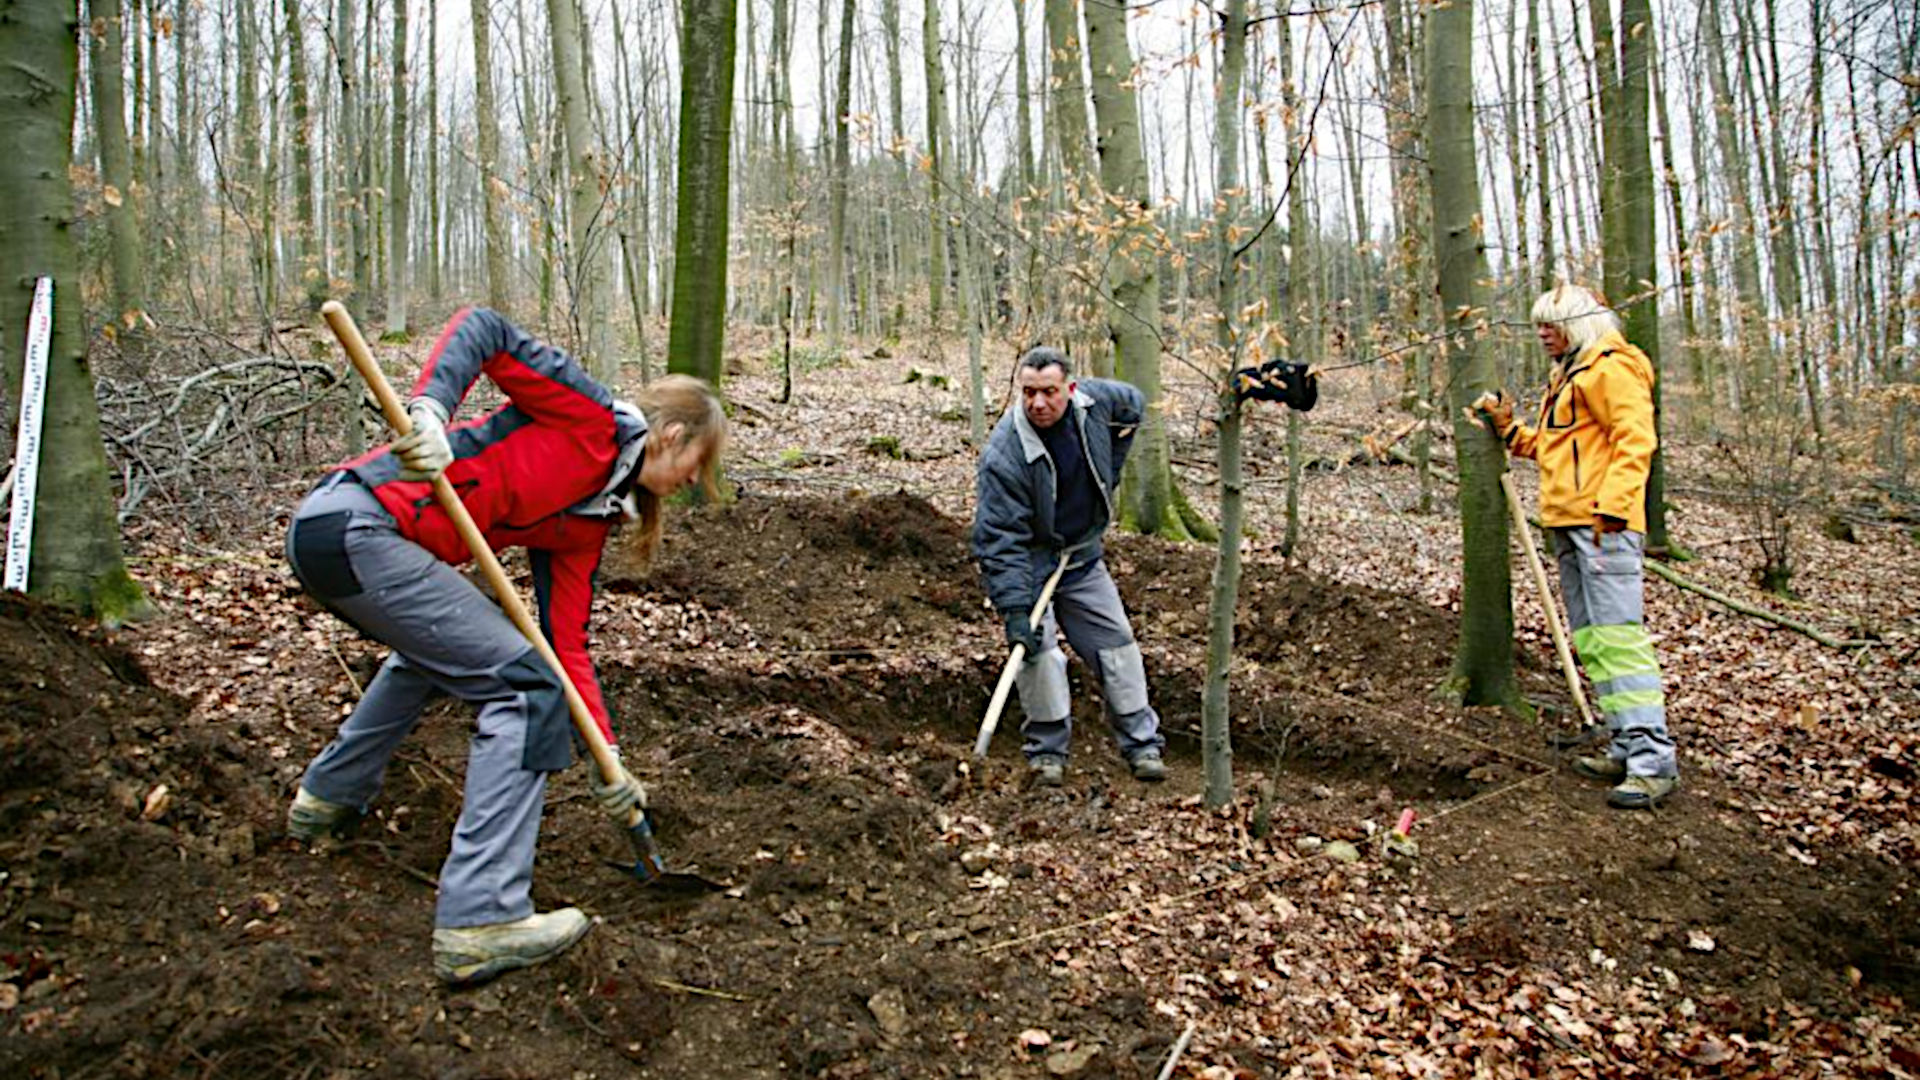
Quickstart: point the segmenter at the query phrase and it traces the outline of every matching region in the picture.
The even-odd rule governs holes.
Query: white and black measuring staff
[[[20,399],[20,414],[16,445],[15,479],[11,497],[3,584],[6,590],[23,591],[27,590],[34,516],[48,358],[52,328],[53,278],[40,276],[36,281],[29,318]]]

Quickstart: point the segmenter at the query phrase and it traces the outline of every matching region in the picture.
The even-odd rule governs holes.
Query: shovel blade
[[[694,873],[669,870],[664,861],[649,817],[642,811],[628,828],[629,839],[637,860],[631,864],[609,860],[609,865],[638,880],[643,886],[676,895],[692,895],[725,890],[728,886]]]

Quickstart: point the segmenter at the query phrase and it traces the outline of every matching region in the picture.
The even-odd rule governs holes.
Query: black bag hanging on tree
[[[1293,363],[1284,359],[1274,359],[1257,368],[1242,368],[1234,373],[1234,386],[1237,399],[1277,402],[1301,412],[1310,411],[1318,401],[1318,375],[1306,364]]]

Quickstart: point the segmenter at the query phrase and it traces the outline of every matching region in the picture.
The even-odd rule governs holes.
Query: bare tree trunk
[[[149,170],[147,105],[148,67],[152,60],[151,44],[142,41],[141,27],[152,22],[147,16],[145,0],[132,0],[127,6],[120,30],[123,50],[128,54],[131,67],[131,124],[128,130],[131,180],[129,191],[130,201],[134,202],[138,214],[138,199],[133,196],[134,191],[143,194],[151,188],[151,174]]]
[[[1819,271],[1822,310],[1818,317],[1824,332],[1824,367],[1840,382],[1841,344],[1839,334],[1840,313],[1835,258],[1827,224],[1828,207],[1822,192],[1822,176],[1830,176],[1830,164],[1824,131],[1826,120],[1824,109],[1825,47],[1811,49],[1810,149],[1809,186],[1806,215],[1813,229],[1813,245]],[[1824,42],[1830,29],[1823,14],[1823,0],[1810,0],[1810,21],[1817,41]],[[1841,427],[1846,428],[1849,418],[1849,393],[1832,395]]]
[[[1770,388],[1776,383],[1772,371],[1771,347],[1765,329],[1767,310],[1761,291],[1755,220],[1748,197],[1745,154],[1732,116],[1737,105],[1729,91],[1723,60],[1723,43],[1719,28],[1719,0],[1710,0],[1702,12],[1702,47],[1713,98],[1712,106],[1718,138],[1720,162],[1733,215],[1735,307],[1734,322],[1745,348],[1747,369],[1755,387]]]
[[[1054,138],[1050,141],[1059,157],[1061,180],[1058,191],[1059,211],[1077,215],[1074,202],[1093,199],[1090,153],[1088,90],[1083,33],[1081,25],[1081,4],[1072,2],[1045,3],[1051,87],[1050,103]],[[1111,349],[1094,350],[1092,369],[1097,375],[1112,376],[1113,360]],[[1067,259],[1088,263],[1079,236],[1067,240]],[[1076,311],[1074,323],[1081,323]],[[1063,290],[1069,298],[1075,293]]]
[[[565,130],[568,160],[570,237],[567,261],[572,300],[573,323],[590,370],[605,383],[617,382],[619,363],[612,347],[610,328],[611,301],[607,270],[608,255],[605,238],[610,223],[604,209],[609,180],[603,175],[601,150],[593,136],[591,90],[585,75],[579,12],[575,0],[547,0],[559,111]]]
[[[293,129],[292,140],[296,226],[295,231],[295,249],[302,291],[308,312],[316,312],[329,295],[327,276],[322,254],[315,189],[315,169],[312,143],[314,128],[310,107],[308,78],[306,69],[303,19],[300,0],[283,0],[283,19],[288,61],[288,77]]]
[[[1543,293],[1554,287],[1556,274],[1555,233],[1549,147],[1549,129],[1546,117],[1546,83],[1542,68],[1543,28],[1537,0],[1528,0],[1528,17],[1530,32],[1528,59],[1533,89],[1532,102],[1535,178],[1535,188],[1538,194],[1541,252],[1537,270],[1538,290]]]
[[[1628,303],[1623,317],[1626,334],[1646,355],[1654,373],[1653,398],[1656,433],[1664,436],[1662,354],[1658,296],[1658,260],[1653,166],[1648,143],[1649,68],[1654,39],[1650,0],[1622,0],[1621,15],[1623,49],[1619,92],[1611,99],[1618,110],[1618,120],[1609,117],[1607,126],[1620,128],[1614,144],[1618,189],[1614,211],[1621,221],[1615,232],[1623,247],[1621,271],[1630,291],[1615,298],[1615,303]],[[1665,439],[1654,453],[1645,500],[1648,526],[1647,548],[1655,552],[1669,548],[1665,510]]]
[[[408,0],[393,0],[393,52],[390,69],[393,77],[387,194],[388,200],[388,288],[386,334],[403,341],[409,333],[408,312],[411,254],[409,248],[409,191],[407,154],[408,84],[407,54]]]
[[[1506,454],[1498,438],[1464,416],[1468,402],[1494,388],[1492,365],[1486,354],[1483,281],[1486,276],[1472,121],[1472,0],[1457,0],[1429,12],[1427,30],[1428,150],[1433,198],[1433,245],[1452,394],[1451,416],[1457,450],[1463,562],[1459,639],[1448,687],[1466,704],[1512,706],[1520,702],[1513,678],[1513,627],[1507,515],[1500,479]]]
[[[1662,164],[1669,211],[1676,248],[1679,294],[1688,367],[1696,391],[1711,407],[1711,385],[1709,375],[1698,340],[1699,331],[1696,318],[1694,261],[1677,170],[1662,69],[1659,65],[1657,41],[1649,44],[1649,67],[1650,93],[1654,102],[1662,147]],[[1651,37],[1655,31],[1650,27],[1647,32]]]
[[[1016,35],[1015,77],[1016,81],[1018,159],[1020,183],[1014,202],[1014,221],[1016,229],[1024,229],[1028,211],[1038,183],[1033,152],[1033,135],[1031,113],[1031,87],[1029,67],[1028,10],[1026,0],[1013,0]],[[1023,280],[1018,290],[1021,320],[1026,326],[1032,323],[1036,295],[1039,291],[1038,246],[1026,245]]]
[[[1285,311],[1287,332],[1296,354],[1313,363],[1321,359],[1317,331],[1316,306],[1313,295],[1315,240],[1308,218],[1305,141],[1295,130],[1295,120],[1304,116],[1299,88],[1294,76],[1290,18],[1280,19],[1277,42],[1282,101],[1282,135],[1287,167],[1289,252]],[[1281,545],[1282,556],[1290,560],[1297,556],[1300,536],[1300,499],[1303,456],[1303,418],[1297,410],[1287,409],[1287,453],[1286,526]]]
[[[943,304],[947,288],[947,225],[942,207],[943,161],[942,133],[945,129],[945,81],[940,52],[942,36],[939,0],[924,0],[923,39],[923,54],[927,99],[928,187],[930,234],[928,296],[930,324],[936,336],[941,325]]]
[[[443,298],[442,268],[444,247],[442,224],[442,209],[445,197],[441,181],[441,143],[438,80],[437,13],[430,6],[428,18],[428,75],[425,106],[428,117],[428,137],[426,145],[428,164],[427,200],[428,206],[428,243],[426,247],[429,298],[437,306]]]
[[[71,170],[79,59],[76,8],[68,4],[14,4],[0,23],[0,130],[7,131],[8,147],[0,161],[0,275],[0,337],[12,351],[26,342],[35,279],[43,275],[54,278],[54,301],[48,353],[33,542],[29,562],[29,594],[115,624],[151,610],[143,590],[126,572],[88,361]],[[0,364],[8,401],[20,401],[23,364]]]
[[[1231,380],[1243,352],[1236,322],[1239,308],[1238,269],[1233,232],[1241,209],[1240,113],[1246,58],[1246,0],[1231,0],[1222,20],[1220,74],[1215,105],[1216,191],[1220,193],[1214,248],[1217,267],[1218,344],[1225,360],[1225,388],[1220,395],[1219,464],[1221,483],[1219,539],[1211,582],[1206,678],[1203,691],[1201,736],[1206,806],[1217,809],[1231,800],[1233,792],[1230,711],[1230,675],[1233,657],[1244,509],[1244,482],[1241,457],[1241,406]]]
[[[367,214],[368,193],[363,184],[363,148],[360,128],[359,69],[356,48],[357,17],[353,0],[339,0],[333,28],[337,75],[340,83],[341,144],[340,149],[346,188],[338,198],[348,209],[351,250],[349,263],[351,270],[345,302],[359,321],[365,320],[365,295],[369,286],[370,266]]]
[[[718,387],[721,381],[727,290],[731,121],[736,22],[734,0],[710,0],[687,8],[681,38],[681,89],[678,172],[678,203],[672,313],[668,354],[670,371],[697,375]]]
[[[499,153],[500,135],[492,73],[491,41],[492,17],[490,0],[470,0],[475,66],[475,121],[485,237],[485,262],[487,285],[487,303],[498,311],[512,311],[511,288],[507,265],[509,239],[503,206],[505,186],[501,176]]]
[[[266,203],[262,180],[260,133],[262,129],[258,90],[258,32],[252,0],[237,0],[233,9],[235,113],[236,140],[232,161],[227,163],[226,176],[232,205],[237,208],[246,242],[250,282],[257,296],[265,296],[270,289],[266,238],[262,230],[261,212]],[[255,310],[256,323],[263,329],[271,321],[271,310]]]
[[[1633,290],[1626,268],[1626,243],[1620,230],[1624,222],[1619,210],[1621,175],[1618,123],[1613,119],[1621,113],[1617,51],[1610,2],[1588,2],[1587,8],[1594,45],[1594,75],[1598,90],[1600,156],[1597,189],[1600,212],[1603,291],[1612,304],[1623,304]]]
[[[1124,218],[1113,230],[1108,277],[1108,333],[1115,349],[1117,374],[1139,388],[1148,402],[1123,491],[1121,518],[1125,526],[1171,539],[1193,540],[1196,515],[1188,516],[1173,481],[1160,371],[1162,319],[1157,228],[1154,220],[1136,96],[1131,79],[1133,63],[1126,22],[1129,3],[1091,5],[1086,11],[1092,94],[1097,124],[1102,187]]]
[[[174,157],[174,198],[170,204],[173,222],[178,233],[178,243],[166,260],[166,264],[192,267],[184,252],[198,247],[198,228],[201,216],[191,207],[198,199],[196,139],[192,123],[188,60],[195,39],[194,0],[176,0],[174,8],[176,42],[174,74],[175,96]],[[191,269],[181,277],[187,289],[191,290]]]
[[[855,0],[843,0],[834,105],[829,240],[828,336],[830,349],[837,355],[843,345],[844,322],[847,308],[846,217],[848,195],[850,104],[851,99],[853,28],[857,12]]]
[[[90,0],[89,8],[98,28],[92,39],[91,74],[95,134],[98,139],[103,176],[114,299],[113,321],[120,332],[138,331],[143,323],[147,289],[143,250],[135,214],[132,166],[124,117],[123,15],[119,0]],[[77,303],[81,294],[76,287],[68,295],[68,303]]]

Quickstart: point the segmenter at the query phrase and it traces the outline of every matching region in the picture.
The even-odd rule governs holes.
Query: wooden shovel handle
[[[1579,679],[1557,603],[1552,593],[1533,539],[1532,528],[1513,482],[1511,473],[1502,471],[1500,480],[1531,575],[1539,591],[1554,645],[1571,694],[1585,726],[1590,727],[1595,723]]]
[[[980,726],[974,749],[975,759],[983,759],[1020,668],[1025,655],[1025,645],[1015,644],[1011,650]],[[1057,566],[1045,584],[1035,607],[1029,617],[1029,626],[1037,632],[1069,560],[1067,554],[1063,552]]]
[[[602,777],[610,783],[618,776],[619,763],[586,703],[501,566],[483,533],[479,530],[444,473],[431,481],[435,498],[452,521],[506,614],[559,679],[573,720]],[[412,432],[412,424],[404,406],[373,357],[350,313],[337,301],[327,301],[320,313],[347,353],[351,363],[374,394],[389,425],[402,437]],[[636,807],[631,824],[638,824],[644,814]]]

